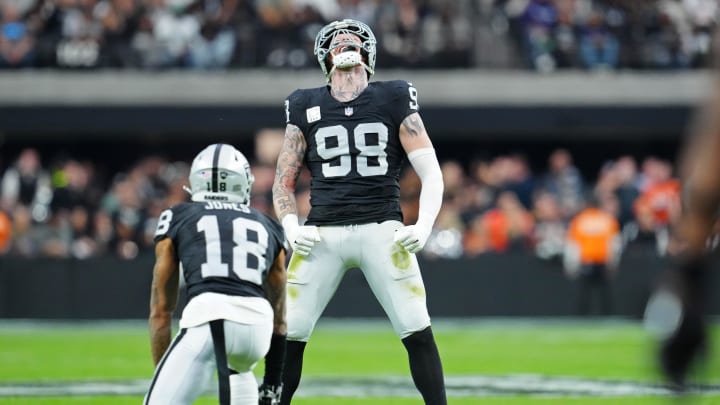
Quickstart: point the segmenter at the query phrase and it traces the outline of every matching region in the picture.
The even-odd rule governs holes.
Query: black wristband
[[[263,381],[265,384],[278,385],[282,382],[282,376],[287,344],[285,335],[273,334],[269,350],[265,357],[265,369]]]

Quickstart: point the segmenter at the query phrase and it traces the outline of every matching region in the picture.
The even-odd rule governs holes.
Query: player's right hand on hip
[[[308,225],[300,226],[297,216],[294,214],[288,214],[282,219],[282,223],[287,240],[294,252],[302,256],[308,256],[315,244],[321,240],[317,227],[313,225]]]
[[[299,226],[296,230],[293,235],[288,235],[290,238],[290,242],[294,252],[302,256],[308,256],[315,244],[321,240],[317,227],[313,225],[314,226]]]

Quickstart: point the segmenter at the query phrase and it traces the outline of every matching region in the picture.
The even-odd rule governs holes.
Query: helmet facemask
[[[192,201],[217,201],[234,202],[249,205],[252,185],[254,180],[249,163],[243,154],[229,144],[215,144],[207,147],[196,156],[191,166],[189,178],[190,186],[189,190]]]
[[[346,19],[339,21],[335,21],[322,28],[316,37],[314,51],[322,70],[328,82],[333,71],[337,68],[344,69],[359,65],[363,66],[369,78],[374,74],[376,55],[376,39],[370,28],[365,24],[356,20]],[[352,39],[354,36],[360,39],[359,43]],[[338,53],[334,53],[338,49],[342,50]],[[331,63],[330,55],[333,55]]]

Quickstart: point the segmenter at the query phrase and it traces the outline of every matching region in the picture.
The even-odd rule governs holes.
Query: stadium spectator
[[[476,157],[471,159],[468,165],[468,176],[463,194],[466,201],[462,206],[463,210],[461,213],[463,221],[468,226],[473,219],[481,215],[493,206],[497,197],[499,191],[500,177],[497,168],[489,158],[484,158]]]
[[[216,69],[228,67],[234,55],[237,42],[236,31],[232,25],[238,6],[239,0],[227,0],[223,1],[209,0],[195,0],[191,6],[200,22],[200,29],[189,44],[188,64],[191,68],[202,69]]]
[[[642,186],[642,191],[634,203],[634,208],[640,232],[648,235],[655,240],[658,252],[662,255],[666,253],[669,241],[669,224],[680,214],[680,184],[678,180],[672,177],[672,167],[669,162],[660,160],[654,157],[646,158],[643,164],[645,182]]]
[[[131,180],[127,179],[123,179],[114,184],[111,190],[104,198],[106,204],[111,204],[114,206],[108,211],[112,220],[113,232],[113,238],[110,242],[110,248],[120,257],[126,259],[132,259],[136,257],[145,240],[144,235],[145,229],[144,222],[146,219],[146,208],[142,203],[137,189]]]
[[[96,209],[97,202],[101,198],[102,191],[97,189],[93,177],[96,172],[91,162],[80,162],[74,159],[69,159],[60,163],[58,168],[52,172],[54,192],[51,207],[54,212],[62,210],[70,210],[77,206],[81,206],[90,211]]]
[[[243,67],[281,67],[306,68],[311,65],[313,33],[326,22],[338,18],[354,17],[368,22],[378,33],[381,66],[424,68],[468,68],[489,66],[508,69],[527,67],[544,72],[559,69],[598,68],[681,69],[706,67],[711,53],[711,35],[717,24],[715,0],[626,1],[618,0],[542,0],[432,1],[394,0],[390,2],[347,0],[259,0],[5,0],[0,15],[0,59],[4,68],[53,67],[80,69],[103,67],[131,69],[145,68],[225,69]]]
[[[22,20],[16,5],[11,1],[5,1],[0,8],[0,68],[23,68],[32,67],[34,63],[34,53],[35,39],[30,31],[25,21]]]
[[[50,213],[49,207],[53,197],[53,190],[50,177],[47,171],[43,168],[38,151],[33,148],[25,148],[11,166],[5,170],[0,187],[0,207],[8,212],[13,213],[18,206],[27,207],[30,211],[32,218],[35,222],[44,222],[48,220]]]
[[[413,0],[394,0],[389,2],[384,2],[378,11],[378,20],[375,28],[378,33],[378,60],[382,63],[378,66],[395,65],[410,67],[422,65],[423,57],[421,46],[422,40],[421,35],[422,23],[420,11]]]
[[[526,209],[531,209],[533,194],[537,185],[535,178],[529,166],[526,156],[519,153],[513,153],[500,158],[498,162],[499,177],[500,181],[498,185],[499,191],[509,191],[514,192],[515,196]]]
[[[480,219],[481,231],[485,233],[484,238],[488,243],[489,252],[504,253],[510,251],[527,250],[531,242],[532,236],[532,230],[534,226],[534,220],[532,216],[525,208],[515,194],[511,191],[503,191],[498,196],[496,204],[496,208],[491,209],[484,213]],[[476,227],[474,231],[478,231]]]
[[[145,10],[144,6],[140,5],[140,0],[101,0],[94,9],[94,17],[101,20],[103,27],[103,38],[101,45],[98,65],[102,67],[125,68],[136,68],[141,66],[141,57],[137,49],[133,47],[133,41],[142,21]]]
[[[619,62],[620,44],[615,34],[607,25],[605,21],[605,15],[599,10],[593,10],[584,25],[580,28],[580,32],[578,40],[581,59],[584,67],[590,70],[613,70],[617,68]]]
[[[421,43],[421,48],[427,59],[425,66],[432,68],[449,68],[468,67],[472,65],[473,35],[473,22],[470,17],[473,13],[473,7],[468,1],[440,1],[430,5],[422,17],[423,21]]]
[[[640,192],[639,188],[637,166],[636,160],[630,156],[622,156],[614,162],[613,170],[616,180],[614,191],[619,200],[620,207],[620,211],[618,219],[623,228],[628,224],[633,221],[633,208],[634,202],[638,197]]]
[[[71,238],[68,256],[77,259],[84,259],[98,255],[98,242],[96,241],[92,232],[91,214],[84,206],[74,206],[70,212],[68,220],[71,233]]]
[[[8,255],[18,257],[31,258],[44,257],[39,248],[40,244],[39,241],[45,231],[44,226],[39,224],[33,225],[29,208],[23,205],[18,205],[9,213],[12,221],[12,240],[9,248]]]
[[[719,11],[718,2],[714,0],[682,0],[684,14],[680,19],[675,21],[681,30],[683,38],[683,45],[688,55],[690,67],[695,67],[708,66],[712,52],[712,34],[717,24],[717,17]],[[682,17],[687,16],[687,25]]]
[[[568,219],[575,215],[582,208],[583,202],[583,196],[585,192],[585,183],[578,169],[574,166],[572,156],[568,150],[564,149],[557,149],[552,152],[548,160],[548,171],[544,176],[541,187],[544,190],[554,195],[559,204],[563,218]]]
[[[546,260],[561,259],[564,252],[566,228],[567,224],[555,194],[543,191],[539,191],[535,196],[533,208],[533,214],[535,221],[535,226],[533,230],[532,243],[534,250],[536,256]]]
[[[80,69],[97,68],[100,63],[100,47],[103,40],[104,29],[102,21],[96,18],[94,13],[98,0],[74,0],[76,1],[59,2],[60,11],[61,37],[56,48],[56,62],[59,67]]]
[[[188,6],[190,2],[186,0],[168,0],[166,4],[162,1],[153,8],[151,16],[152,26],[152,36],[144,55],[144,65],[153,68],[174,68],[188,66],[190,47],[191,42],[200,35],[201,23],[197,15],[191,13]]]
[[[370,27],[356,20],[340,20],[326,25],[317,33],[315,54],[329,86],[298,90],[292,93],[285,102],[287,122],[283,147],[279,157],[273,193],[274,206],[294,250],[288,283],[292,293],[288,295],[288,345],[282,404],[288,404],[300,382],[305,347],[321,314],[335,292],[350,262],[361,269],[407,351],[413,380],[425,403],[431,405],[447,405],[441,361],[430,324],[422,278],[415,254],[423,249],[442,203],[443,180],[436,154],[418,111],[417,90],[407,81],[368,82],[375,70],[376,39]],[[417,223],[406,226],[401,222],[398,179],[406,156],[422,181]],[[312,174],[311,209],[307,221],[300,225],[295,197],[296,182],[304,163]]]
[[[530,0],[523,14],[522,21],[522,42],[528,64],[534,69],[541,72],[549,72],[555,70],[557,66],[557,62],[554,55],[556,48],[555,30],[558,23],[558,11],[554,0]]]
[[[567,276],[578,282],[577,303],[576,309],[579,316],[592,313],[593,296],[596,291],[600,298],[600,313],[606,315],[613,314],[612,293],[610,289],[611,279],[618,268],[622,247],[622,241],[619,229],[619,225],[614,215],[602,209],[599,197],[593,193],[586,199],[586,207],[571,220],[567,233],[564,256],[564,265]]]

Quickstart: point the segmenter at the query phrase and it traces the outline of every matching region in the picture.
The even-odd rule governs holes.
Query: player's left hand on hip
[[[259,405],[278,405],[280,402],[282,391],[282,384],[278,385],[274,385],[268,384],[263,383],[259,388]]]
[[[410,253],[416,253],[422,250],[429,236],[430,231],[416,225],[408,225],[410,226],[405,226],[395,231],[394,242],[398,244]]]

